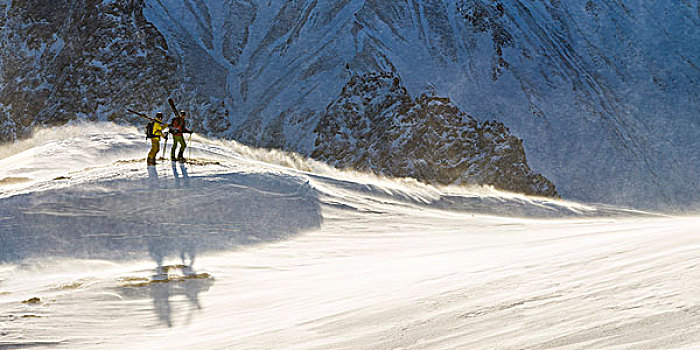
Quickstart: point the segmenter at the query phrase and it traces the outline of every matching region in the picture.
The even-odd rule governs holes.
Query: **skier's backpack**
[[[152,121],[151,121],[147,124],[146,129],[146,137],[147,139],[154,138],[155,136],[153,133],[154,122]]]

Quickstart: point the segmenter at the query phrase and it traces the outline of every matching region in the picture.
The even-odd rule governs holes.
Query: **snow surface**
[[[142,161],[149,146],[139,130],[106,124],[73,125],[35,133],[35,137],[0,150],[0,348],[103,349],[358,349],[402,349],[675,348],[700,347],[700,235],[700,218],[662,216],[628,210],[513,195],[488,188],[436,188],[408,180],[391,180],[360,173],[342,172],[292,154],[245,147],[233,142],[193,138],[191,157],[209,161],[200,165],[162,163],[148,170]]]

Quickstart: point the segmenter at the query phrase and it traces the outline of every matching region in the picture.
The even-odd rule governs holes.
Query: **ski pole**
[[[168,137],[169,133],[165,133],[165,141],[163,149],[163,153],[162,158],[166,159],[165,158],[165,155],[167,147]]]
[[[192,133],[191,131],[188,140],[188,148],[189,146],[188,155],[188,160],[190,161],[192,160],[191,155],[192,146],[191,141],[192,137]]]

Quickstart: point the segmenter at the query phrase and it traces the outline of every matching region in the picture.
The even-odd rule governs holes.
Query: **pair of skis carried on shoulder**
[[[150,117],[147,115],[143,113],[135,111],[131,109],[127,108],[126,110],[131,113],[146,119],[156,122],[159,122],[154,118]],[[178,111],[172,98],[168,98],[168,102],[171,108],[171,109],[175,116],[176,119],[179,115]],[[162,121],[158,123],[160,123],[165,125],[169,125],[163,121]]]

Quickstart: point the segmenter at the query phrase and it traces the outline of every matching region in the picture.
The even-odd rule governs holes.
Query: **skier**
[[[183,136],[184,133],[193,133],[186,128],[186,120],[185,122],[186,112],[181,110],[179,114],[173,121],[169,128],[170,132],[173,136],[173,145],[171,149],[171,161],[185,162],[184,151],[187,146]],[[180,145],[180,149],[177,158],[175,156],[178,143]]]
[[[151,148],[148,154],[147,159],[147,165],[152,166],[156,166],[156,157],[160,149],[160,139],[163,135],[163,128],[168,126],[162,122],[163,118],[163,114],[159,111],[155,116],[154,120],[149,123],[147,127],[147,136],[151,141]]]

